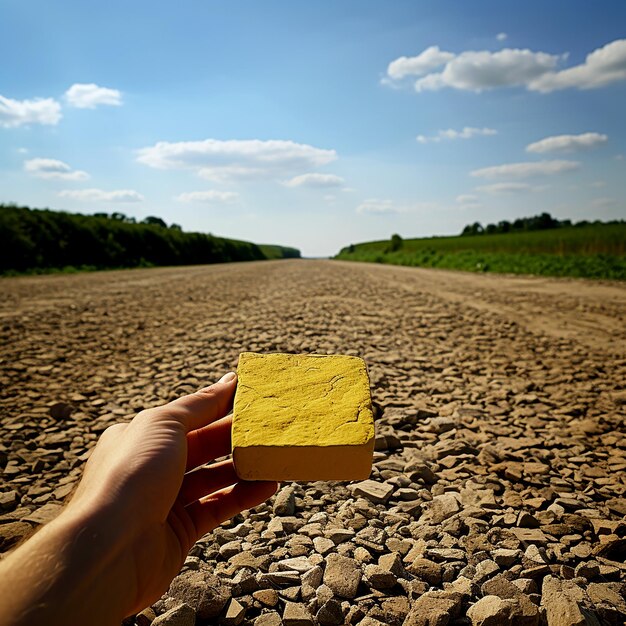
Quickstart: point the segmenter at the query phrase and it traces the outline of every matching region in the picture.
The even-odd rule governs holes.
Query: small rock
[[[402,626],[446,626],[459,615],[462,604],[462,596],[459,594],[440,591],[432,591],[423,594],[413,603],[412,607],[405,620]]]
[[[438,586],[441,584],[442,580],[443,569],[441,565],[431,560],[424,558],[417,558],[405,569],[410,573],[432,586]]]
[[[428,520],[434,524],[440,524],[449,518],[460,510],[460,505],[458,500],[452,494],[442,494],[434,497],[427,507],[426,515]]]
[[[207,620],[217,617],[222,611],[229,599],[230,595],[229,591],[216,576],[201,571],[187,570],[174,578],[167,593],[170,597],[187,604],[194,609],[198,617],[203,620]]]
[[[305,605],[298,603],[290,602],[286,602],[282,618],[284,626],[314,626],[314,621],[313,617],[307,609]]]
[[[219,622],[225,626],[238,626],[244,619],[246,610],[237,599],[232,598],[229,604],[225,614]]]
[[[254,626],[282,626],[283,624],[280,615],[276,612],[269,612],[259,615],[254,622]]]
[[[278,593],[275,589],[272,588],[268,589],[263,589],[253,592],[253,598],[255,599],[265,606],[270,607],[275,607],[278,603],[279,597]]]
[[[372,480],[366,480],[352,486],[354,495],[363,497],[374,503],[378,503],[383,504],[387,502],[394,490],[393,486],[387,483],[383,483]]]
[[[295,509],[295,494],[293,488],[288,486],[281,489],[275,497],[273,509],[275,515],[280,516],[290,516],[294,515]]]
[[[356,562],[351,558],[335,554],[330,554],[327,558],[323,581],[333,592],[337,596],[348,599],[355,599],[358,588],[362,575],[361,571]]]
[[[4,524],[0,524],[0,550],[5,551],[12,547],[26,537],[29,536],[32,530],[32,526],[25,522],[17,521]]]
[[[155,619],[156,618],[156,614],[152,607],[148,607],[139,613],[135,616],[135,622],[136,626],[150,626]]]
[[[587,622],[584,614],[581,609],[580,604],[583,598],[583,591],[571,581],[562,581],[548,574],[544,579],[542,587],[542,591],[541,604],[545,607],[547,619],[549,626],[586,626]]]
[[[397,582],[396,576],[392,572],[374,564],[365,566],[365,575],[370,587],[380,590],[385,590],[393,588]]]
[[[333,551],[335,547],[335,543],[330,539],[323,537],[315,537],[313,540],[313,544],[316,551],[323,556],[324,556]]]
[[[489,595],[483,597],[468,609],[467,615],[470,619],[473,626],[500,626],[503,624],[508,624],[512,608],[514,603],[510,600],[504,600],[496,596]]]
[[[184,603],[169,610],[157,617],[151,622],[152,626],[194,626],[196,617],[196,614],[192,607]]]
[[[341,626],[344,622],[344,615],[340,603],[333,599],[330,599],[321,606],[316,615],[316,619],[321,626]]]

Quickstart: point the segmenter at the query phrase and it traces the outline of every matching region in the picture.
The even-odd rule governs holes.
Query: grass
[[[550,230],[475,236],[438,237],[404,240],[398,250],[391,251],[390,240],[362,243],[345,248],[334,258],[346,260],[471,271],[577,277],[603,279],[626,280],[626,223],[613,224],[596,224],[580,227],[569,227]]]

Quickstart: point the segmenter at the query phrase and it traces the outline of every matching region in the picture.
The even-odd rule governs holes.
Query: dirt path
[[[240,538],[239,550],[257,549],[275,563],[288,556],[309,556],[324,569],[327,555],[313,539],[332,536],[333,527],[352,529],[355,535],[332,550],[355,560],[362,581],[356,598],[347,608],[355,625],[361,613],[384,623],[404,624],[415,626],[428,605],[460,616],[484,595],[498,595],[496,586],[484,586],[501,576],[531,581],[520,586],[532,606],[515,601],[537,621],[560,597],[615,624],[617,584],[624,579],[626,440],[623,421],[626,404],[626,286],[621,284],[472,274],[340,262],[297,260],[8,279],[0,280],[0,397],[1,427],[0,550],[6,550],[32,526],[54,515],[73,486],[98,435],[108,425],[212,381],[236,366],[238,355],[243,350],[359,354],[368,362],[374,399],[383,414],[376,425],[381,436],[372,479],[393,487],[385,503],[345,485],[294,485],[296,530],[316,514],[325,514],[294,538],[292,532],[251,533],[250,546]],[[218,535],[207,538],[198,552],[202,567],[224,572],[225,585],[234,559],[218,549],[225,541]],[[385,552],[399,552],[406,570],[395,570],[396,586],[379,590],[373,570],[366,569]],[[267,609],[243,593],[246,623]],[[271,507],[237,521],[254,528],[259,519],[271,520]],[[314,613],[321,608],[303,586],[297,601]],[[568,579],[576,577],[584,595],[570,590]],[[458,595],[429,597],[433,588]],[[283,596],[275,610],[283,612]],[[267,564],[258,566],[261,579]]]

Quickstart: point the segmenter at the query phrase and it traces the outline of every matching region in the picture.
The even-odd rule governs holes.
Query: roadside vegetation
[[[354,244],[342,249],[335,259],[484,272],[491,272],[626,280],[626,221],[582,223],[555,220],[546,214],[534,217],[482,227],[479,223],[466,226],[461,236],[406,239],[394,234],[389,240]]]
[[[0,204],[0,274],[41,273],[56,271],[78,271],[120,268],[216,263],[300,257],[300,250],[274,245],[262,245],[217,237],[210,234],[185,232],[176,224],[167,225],[160,217],[148,217],[139,223],[121,213],[85,215]]]

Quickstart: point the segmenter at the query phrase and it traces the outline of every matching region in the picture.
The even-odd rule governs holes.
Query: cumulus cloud
[[[17,127],[30,124],[55,125],[59,122],[62,116],[60,104],[52,98],[37,98],[29,100],[14,100],[0,95],[0,126],[7,128]]]
[[[133,190],[120,190],[106,191],[95,188],[75,190],[63,190],[58,193],[59,197],[82,201],[111,202],[128,203],[144,201],[144,196]]]
[[[392,201],[387,199],[382,199],[372,198],[364,201],[356,207],[356,213],[367,214],[393,214],[402,212],[402,209],[394,205]]]
[[[89,178],[89,174],[84,171],[72,169],[69,165],[57,159],[41,158],[35,158],[24,161],[24,169],[32,175],[39,178],[46,179],[53,179],[70,181],[85,180]]]
[[[508,37],[507,33],[503,32],[501,32],[497,34],[496,39],[499,41],[505,41]]]
[[[607,142],[608,138],[607,134],[601,134],[594,132],[588,132],[583,134],[573,135],[567,134],[547,137],[539,141],[529,144],[526,148],[527,152],[535,153],[558,152],[572,152],[594,148]]]
[[[626,38],[612,42],[588,54],[584,63],[579,65],[556,72],[549,72],[533,81],[530,85],[531,89],[542,92],[548,92],[567,88],[590,89],[597,88],[626,79]]]
[[[216,203],[232,203],[238,200],[239,196],[238,192],[213,190],[185,192],[178,195],[175,199],[181,202],[197,202],[213,204]]]
[[[626,39],[619,39],[589,53],[583,63],[560,70],[557,65],[569,58],[567,53],[559,55],[525,49],[507,48],[494,52],[485,50],[479,51],[464,51],[458,54],[441,51],[436,45],[428,48],[415,57],[401,57],[390,63],[387,70],[387,83],[393,83],[409,76],[420,76],[414,84],[416,91],[438,90],[446,87],[477,92],[502,87],[523,86],[532,91],[547,92],[568,88],[587,89],[597,88],[626,79]]]
[[[84,108],[93,109],[100,105],[120,106],[122,103],[122,95],[119,90],[99,86],[93,83],[83,84],[78,83],[72,85],[65,93],[65,98],[69,105],[76,108]]]
[[[193,169],[203,178],[216,181],[232,179],[283,178],[302,170],[313,169],[327,164],[337,159],[336,151],[317,148],[311,145],[281,140],[227,140],[208,139],[201,141],[179,142],[158,142],[153,146],[139,149],[137,160],[144,164],[157,169]]]
[[[419,135],[415,138],[418,142],[423,144],[433,142],[441,142],[442,140],[469,139],[476,136],[485,136],[496,135],[497,133],[496,129],[486,128],[465,127],[460,131],[452,129],[439,130],[436,135],[431,136]]]
[[[429,74],[418,80],[415,84],[416,91],[435,90],[448,87],[479,92],[491,88],[525,85],[555,67],[560,57],[556,55],[524,49],[514,49],[506,48],[496,52],[484,51],[467,51],[460,54],[448,62],[441,73]]]
[[[409,57],[403,56],[391,62],[388,67],[387,73],[390,78],[396,80],[401,79],[407,76],[420,76],[434,69],[443,65],[454,58],[454,53],[443,51],[437,46],[431,46],[418,55],[413,57]]]
[[[530,184],[515,182],[502,182],[476,187],[476,190],[482,192],[491,194],[508,193],[514,193],[530,191],[532,188]]]
[[[290,187],[301,187],[324,188],[329,188],[340,187],[345,183],[344,179],[336,175],[331,174],[313,173],[304,174],[296,176],[288,180],[284,181],[283,185]]]
[[[483,178],[498,178],[502,177],[523,178],[550,175],[561,173],[578,169],[581,162],[564,160],[548,160],[550,161],[525,162],[505,164],[478,169],[470,172],[471,176]]]

